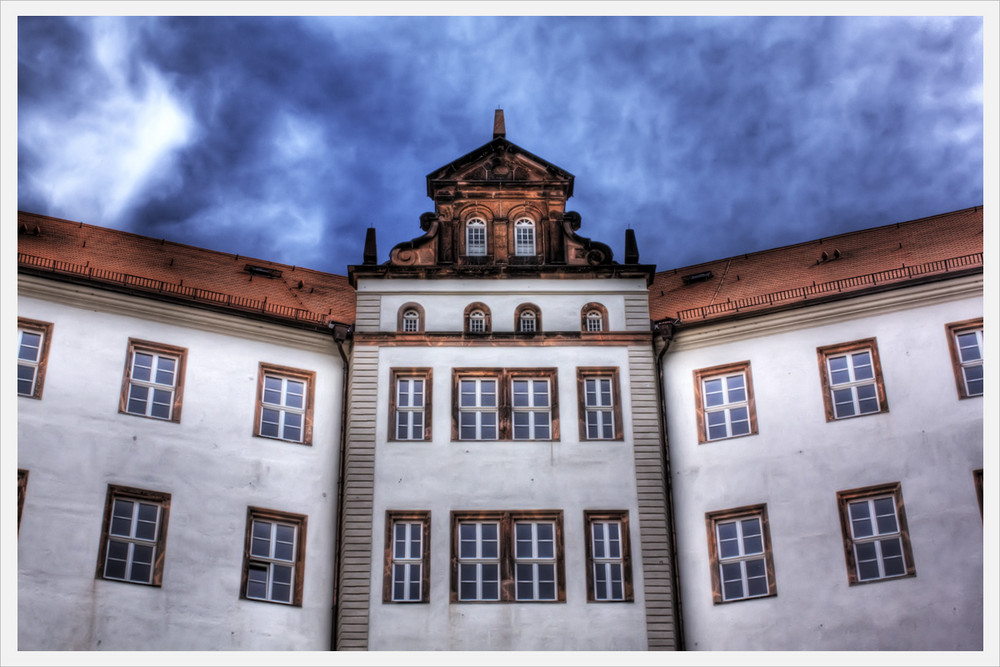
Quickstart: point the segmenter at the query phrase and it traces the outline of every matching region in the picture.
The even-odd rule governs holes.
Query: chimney
[[[363,254],[363,264],[368,265],[373,265],[377,263],[376,231],[374,227],[369,227],[366,231],[366,236]]]
[[[493,135],[493,139],[501,138],[505,138],[506,133],[505,128],[504,113],[502,109],[497,109],[495,113]]]
[[[625,230],[625,245],[624,264],[638,264],[639,258],[639,253],[634,229],[629,228]]]

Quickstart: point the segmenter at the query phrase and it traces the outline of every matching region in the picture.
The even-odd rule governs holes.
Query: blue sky
[[[567,207],[582,214],[581,234],[610,244],[621,262],[625,227],[636,229],[642,261],[661,270],[983,204],[983,21],[977,17],[218,17],[21,17],[17,19],[18,208],[229,252],[344,274],[348,265],[361,262],[365,227],[376,226],[381,262],[394,244],[420,235],[419,216],[434,207],[426,195],[426,174],[492,139],[493,110],[504,108],[508,139],[576,175],[575,195]]]

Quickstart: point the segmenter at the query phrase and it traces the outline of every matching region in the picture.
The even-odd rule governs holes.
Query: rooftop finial
[[[503,110],[498,108],[495,112],[493,135],[493,139],[501,138],[505,138],[506,133],[505,128],[504,114]]]

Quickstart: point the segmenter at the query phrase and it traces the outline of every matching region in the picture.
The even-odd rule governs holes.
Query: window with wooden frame
[[[308,445],[312,443],[315,372],[287,367],[261,362],[259,366],[257,396],[255,410],[255,436],[283,440]]]
[[[24,504],[26,497],[26,487],[27,487],[29,471],[22,469],[18,469],[18,502],[17,519],[18,533],[19,531]]]
[[[41,400],[53,324],[19,317],[18,326],[17,394],[20,396]]]
[[[579,436],[581,441],[590,440],[623,440],[622,410],[619,383],[619,371],[617,367],[578,367],[577,372],[577,382],[579,425]]]
[[[887,484],[837,492],[837,498],[842,530],[849,584],[852,585],[898,577],[915,576],[915,569],[901,491],[901,484],[896,482]]]
[[[398,311],[397,318],[397,330],[404,333],[419,333],[425,331],[424,316],[424,311],[423,307],[416,303],[405,303]]]
[[[244,599],[302,606],[307,516],[254,507],[248,507],[240,598]]]
[[[982,519],[983,509],[983,469],[973,470],[973,479],[980,512]]]
[[[453,372],[453,403],[452,440],[559,440],[559,415],[556,368],[497,369],[455,368]]]
[[[588,511],[584,512],[587,564],[587,580],[588,602],[633,602],[633,595],[628,511]]]
[[[557,510],[538,511],[478,512],[452,512],[451,581],[451,602],[565,602],[565,586],[562,512]]]
[[[699,443],[738,437],[757,433],[757,424],[750,361],[744,361],[694,371],[696,407]]]
[[[183,389],[183,383],[187,351],[183,348],[129,338],[128,348],[118,412],[180,423]]]
[[[515,256],[532,256],[536,254],[535,235],[535,222],[529,218],[521,218],[516,221],[514,226],[515,234]]]
[[[391,510],[386,512],[386,535],[383,580],[383,602],[429,602],[430,534],[430,511],[399,511]]]
[[[482,303],[476,302],[466,307],[464,315],[464,331],[468,334],[488,334],[491,330],[491,313],[489,307]]]
[[[851,342],[817,348],[817,352],[827,421],[831,421],[889,411],[888,407],[877,346],[875,337]]]
[[[471,218],[466,223],[466,256],[486,256],[488,252],[487,247],[487,232],[485,219],[477,218]]]
[[[432,437],[432,368],[395,368],[390,370],[390,407],[389,440],[400,441],[430,441]]]
[[[171,495],[167,493],[149,491],[125,486],[109,485],[107,494],[96,576],[104,579],[156,586],[162,585],[166,538]]]
[[[983,318],[979,318],[946,325],[950,352],[959,398],[964,399],[983,395]]]
[[[541,324],[541,314],[540,310],[536,305],[528,303],[519,305],[515,310],[515,328],[517,332],[530,334],[542,331]]]
[[[766,504],[762,504],[706,513],[706,522],[713,597],[716,604],[776,595],[776,584]]]
[[[597,303],[588,303],[581,311],[581,331],[586,332],[595,333],[609,330],[607,309],[601,304]]]

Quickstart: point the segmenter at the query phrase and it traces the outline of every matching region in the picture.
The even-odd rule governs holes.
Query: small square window
[[[17,395],[35,399],[41,399],[48,356],[49,347],[53,325],[49,323],[22,318],[18,318]]]
[[[187,351],[183,348],[133,339],[129,339],[127,356],[119,407],[119,412],[150,418],[176,422],[180,422],[185,364]]]
[[[386,511],[386,535],[385,562],[383,580],[383,602],[429,602],[430,534],[430,511]]]
[[[312,437],[315,373],[261,362],[259,366],[254,435],[269,438],[311,445]]]
[[[400,441],[428,441],[432,439],[432,368],[412,368],[410,369],[392,369],[390,373],[391,381],[389,439]]]
[[[949,345],[959,398],[964,399],[983,395],[984,376],[983,367],[983,322],[982,318],[971,320],[946,325]]]
[[[167,526],[170,503],[170,494],[149,491],[109,484],[108,490],[97,573],[100,578],[147,585],[160,586],[162,582]]]
[[[250,507],[248,511],[241,591],[241,598],[260,601],[301,606],[304,571],[306,524],[306,516]]]
[[[849,584],[867,583],[884,579],[916,575],[901,492],[901,486],[899,482],[838,492],[837,496],[844,542]]]
[[[770,543],[766,504],[706,513],[713,592],[713,599],[716,604],[776,595],[776,587],[772,552]]]
[[[750,362],[745,361],[695,371],[696,412],[698,420],[699,443],[757,434],[757,427]]]
[[[602,511],[584,511],[587,540],[587,585],[589,602],[628,602],[633,600],[633,594],[630,551],[630,541],[627,511],[606,512]]]
[[[827,422],[888,411],[886,397],[876,341],[874,337],[849,343],[817,348]]]

